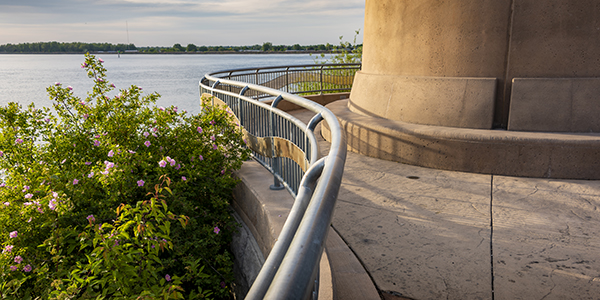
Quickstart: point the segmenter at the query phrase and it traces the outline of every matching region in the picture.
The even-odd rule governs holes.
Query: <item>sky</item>
[[[353,41],[356,29],[362,32],[357,37],[357,43],[362,43],[365,0],[0,0],[0,44],[35,42],[106,42],[116,44],[132,43],[139,47],[150,46],[173,46],[176,42],[184,46],[191,43],[200,46],[238,46],[260,44],[268,42],[278,45],[338,44],[340,35],[347,41]]]

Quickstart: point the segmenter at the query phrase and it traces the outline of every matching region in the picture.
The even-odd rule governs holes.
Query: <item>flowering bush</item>
[[[228,211],[229,198],[237,180],[232,174],[248,156],[248,151],[243,147],[241,135],[225,110],[206,106],[200,115],[190,115],[173,107],[152,107],[159,94],[142,95],[142,88],[132,86],[115,92],[115,86],[108,82],[102,60],[87,54],[82,66],[95,84],[85,100],[73,96],[72,87],[57,83],[46,90],[54,101],[55,116],[49,108],[36,109],[32,104],[25,110],[13,102],[0,109],[0,257],[0,296],[4,298],[23,299],[29,298],[58,299],[112,297],[132,299],[229,297],[233,278],[232,257],[227,248],[236,225]]]

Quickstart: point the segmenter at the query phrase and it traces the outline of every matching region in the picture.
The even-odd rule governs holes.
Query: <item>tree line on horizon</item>
[[[68,43],[52,41],[54,42],[40,42],[32,43],[8,44],[0,45],[0,53],[66,53],[109,52],[122,53],[131,51],[141,53],[191,53],[214,52],[283,52],[296,51],[300,52],[307,51],[321,51],[323,52],[341,50],[339,46],[335,46],[330,44],[304,45],[297,44],[291,45],[274,45],[270,42],[266,42],[261,45],[257,44],[248,46],[198,46],[194,44],[189,44],[185,47],[178,43],[175,44],[171,47],[158,46],[150,47],[137,47],[133,44],[90,43],[72,42]],[[360,45],[349,45],[349,47],[362,46]],[[349,51],[354,49],[345,49]]]

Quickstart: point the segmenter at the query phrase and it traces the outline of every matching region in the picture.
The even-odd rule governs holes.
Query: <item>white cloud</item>
[[[105,0],[101,1],[87,0],[26,0],[14,1],[0,0],[0,44],[57,40],[63,41],[126,43],[125,22],[129,25],[130,42],[139,46],[154,45],[170,46],[175,43],[192,43],[211,45],[246,45],[271,41],[276,44],[311,44],[331,42],[336,44],[338,35],[350,36],[355,30],[363,27],[364,0],[307,0],[202,0],[198,1],[184,0]]]

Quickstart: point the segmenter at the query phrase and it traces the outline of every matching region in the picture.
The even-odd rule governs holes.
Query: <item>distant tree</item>
[[[295,44],[292,46],[292,50],[302,50],[302,48],[299,44]]]
[[[205,46],[200,46],[199,48],[198,46],[198,51],[202,51],[203,52],[208,51],[208,48]]]
[[[197,46],[194,44],[188,44],[186,50],[189,52],[196,52],[197,50]]]
[[[172,49],[175,51],[182,52],[186,50],[180,45],[182,44],[177,43],[173,45]]]
[[[265,52],[270,51],[271,51],[273,46],[271,42],[267,42],[263,43],[261,50]]]

